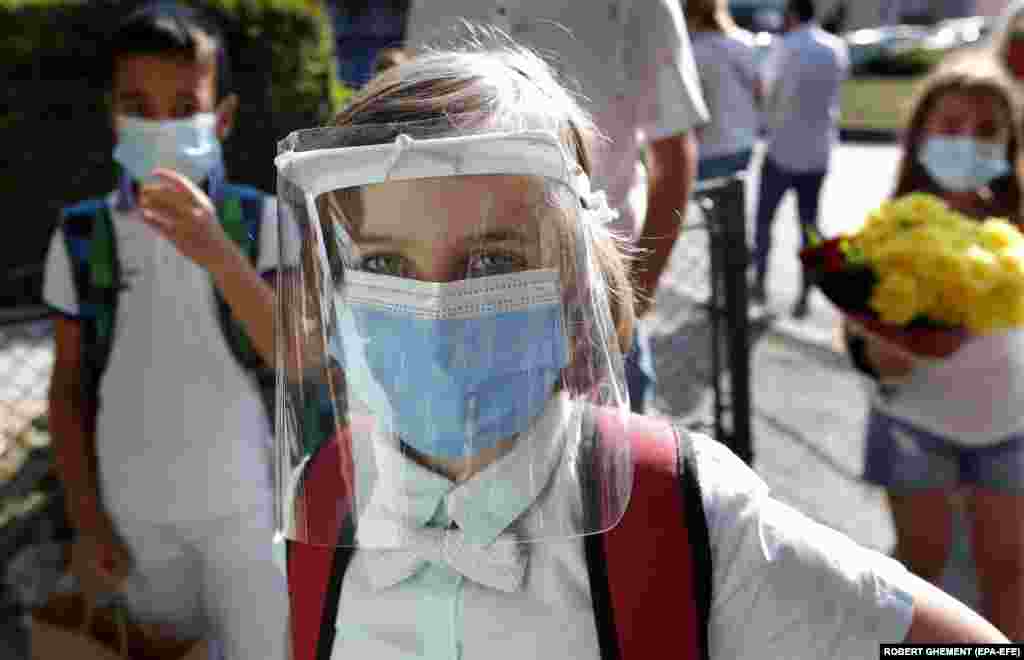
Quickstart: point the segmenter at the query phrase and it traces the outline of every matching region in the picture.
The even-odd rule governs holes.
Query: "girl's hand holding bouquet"
[[[989,218],[979,222],[952,209],[936,196],[916,193],[888,201],[871,213],[859,231],[823,241],[818,239],[800,254],[806,274],[845,315],[847,330],[866,335],[875,345],[873,351],[890,364],[900,362],[901,355],[908,364],[921,359],[939,359],[953,354],[970,335],[997,332],[1024,326],[1024,237],[1016,226],[1002,218]]]

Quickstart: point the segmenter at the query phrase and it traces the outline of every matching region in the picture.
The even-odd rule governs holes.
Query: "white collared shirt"
[[[644,171],[637,166],[639,148],[661,138],[681,134],[706,122],[708,117],[679,1],[671,0],[503,0],[483,2],[476,0],[411,0],[407,26],[407,43],[412,47],[458,43],[459,17],[500,28],[520,44],[532,48],[557,68],[566,84],[583,96],[578,100],[593,116],[600,131],[610,140],[599,140],[594,146],[594,188],[606,190],[611,207],[621,211],[612,227],[629,240],[639,236],[646,197],[633,191],[645,188]]]
[[[711,658],[877,658],[879,642],[902,642],[909,628],[913,605],[902,584],[910,577],[901,564],[857,544],[769,497],[767,486],[726,447],[700,435],[692,437],[712,547],[713,599],[710,630]],[[554,658],[598,659],[600,654],[582,539],[578,537],[526,544],[528,557],[525,581],[520,589],[511,593],[479,585],[442,564],[431,564],[406,580],[382,588],[374,586],[372,550],[356,550],[345,576],[338,613],[333,657],[384,660],[427,658],[432,660]],[[513,450],[494,465],[459,486],[406,461],[401,467],[392,461],[404,460],[398,452],[376,454],[376,466],[402,470],[402,488],[394,482],[374,488],[366,510],[370,518],[402,510],[409,520],[441,524],[457,519],[459,527],[485,541],[515,519],[510,528],[527,533],[541,524],[570,523],[580,509],[576,483],[564,469],[561,432],[569,428],[566,403],[556,398],[538,422],[533,441]],[[547,430],[555,433],[550,448],[536,446]],[[519,490],[493,481],[518,478]]]
[[[734,154],[752,149],[757,141],[761,120],[755,94],[760,75],[752,42],[739,34],[730,34],[712,31],[703,31],[692,35],[694,55],[711,115],[711,122],[701,129],[699,151],[701,159]]]
[[[837,141],[841,86],[849,71],[849,53],[844,41],[813,24],[807,24],[781,37],[769,56],[763,71],[767,100],[767,155],[778,165],[792,172],[820,172],[828,169],[832,147]]]
[[[202,520],[235,513],[265,502],[270,488],[271,432],[265,409],[250,377],[239,367],[223,337],[216,315],[210,274],[182,255],[141,219],[139,210],[119,210],[114,193],[106,200],[113,222],[120,266],[126,288],[119,295],[113,348],[101,385],[102,402],[97,423],[97,447],[101,486],[106,496],[124,498],[142,520]],[[45,273],[44,300],[69,316],[78,316],[79,308],[62,232],[58,229],[51,240]],[[268,195],[262,220],[259,270],[273,270],[279,261],[277,203]]]

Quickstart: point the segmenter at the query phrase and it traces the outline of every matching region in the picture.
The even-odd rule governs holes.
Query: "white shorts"
[[[258,658],[272,660],[283,660],[288,657],[287,622],[288,611],[286,578],[274,563],[272,550],[273,514],[269,501],[266,505],[235,515],[200,521],[155,523],[135,519],[121,507],[113,506],[111,514],[133,557],[135,570],[126,581],[122,591],[130,612],[137,620],[172,624],[182,638],[211,638],[217,642],[210,649],[227,660]]]

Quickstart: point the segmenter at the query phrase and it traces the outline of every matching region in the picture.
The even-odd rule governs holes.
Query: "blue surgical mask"
[[[351,398],[362,402],[410,447],[428,456],[454,460],[474,455],[526,430],[548,403],[562,368],[568,364],[568,343],[563,326],[557,271],[531,271],[444,284],[427,283],[359,272],[350,274],[344,301],[339,299],[339,345],[331,350],[343,365]],[[396,288],[405,288],[404,304],[394,294]]]
[[[932,136],[925,141],[919,153],[919,160],[931,177],[945,190],[952,192],[968,192],[978,190],[1010,172],[1010,167],[1005,157],[1007,147],[1005,143],[982,142],[968,136]]]
[[[151,172],[158,167],[174,170],[196,183],[201,183],[216,169],[223,166],[222,148],[216,133],[216,113],[200,113],[184,119],[156,121],[123,115],[117,116],[117,131],[118,141],[113,153],[114,160],[121,165],[134,180],[145,182],[151,180]]]

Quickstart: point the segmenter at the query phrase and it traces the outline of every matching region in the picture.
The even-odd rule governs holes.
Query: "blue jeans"
[[[653,356],[651,352],[649,336],[642,321],[638,319],[635,323],[633,337],[633,346],[624,361],[625,376],[632,412],[639,414],[644,414],[653,401],[656,379]]]
[[[802,245],[806,246],[809,230],[818,233],[818,217],[821,191],[827,171],[795,172],[784,169],[767,156],[762,167],[757,207],[752,261],[758,277],[762,281],[767,272],[768,257],[771,247],[771,232],[777,209],[785,193],[791,189],[795,190],[797,197],[799,220],[801,225]]]
[[[697,179],[702,180],[725,177],[733,175],[746,170],[750,163],[753,153],[752,148],[739,152],[717,156],[701,158],[698,163]]]

